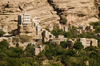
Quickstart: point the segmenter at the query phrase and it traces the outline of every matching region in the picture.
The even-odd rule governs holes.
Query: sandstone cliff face
[[[42,27],[43,28],[44,28],[50,24],[59,23],[59,21],[60,17],[58,16],[56,11],[54,11],[53,7],[49,5],[50,4],[46,1],[48,0],[0,0],[0,18],[1,22],[4,22],[9,23],[10,22],[17,23],[17,18],[18,14],[25,13],[29,14],[34,18],[35,16],[35,19],[36,17],[38,24],[39,22]],[[17,29],[17,25],[16,23],[16,27]]]
[[[31,15],[32,17],[36,17],[38,22],[42,27],[43,28],[44,28],[50,24],[59,23],[60,16],[62,18],[66,18],[68,20],[67,25],[70,23],[72,25],[78,26],[81,25],[85,26],[86,25],[90,22],[95,21],[93,22],[98,21],[98,14],[100,14],[99,12],[100,8],[100,0],[0,0],[0,25],[1,23],[0,29],[2,25],[7,26],[9,26],[9,30],[16,29],[17,27],[17,15],[23,13],[27,13]],[[10,27],[11,24],[12,27]],[[11,23],[10,25],[8,24]]]
[[[67,18],[68,22],[68,24],[71,23],[71,25],[76,25],[74,26],[80,25],[84,25],[84,26],[90,22],[93,21],[98,21],[97,17],[98,18],[99,11],[95,4],[99,3],[95,1],[97,0],[48,0],[55,9],[57,11],[58,11],[59,16],[62,18]]]

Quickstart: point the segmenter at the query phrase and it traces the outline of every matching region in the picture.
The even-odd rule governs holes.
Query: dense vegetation
[[[82,43],[78,41],[74,44],[73,48],[70,49],[67,49],[67,47],[68,45],[67,45],[67,42],[61,42],[60,45],[57,44],[50,44],[49,42],[46,42],[45,45],[46,47],[45,47],[45,50],[43,50],[43,52],[40,53],[38,56],[35,56],[34,53],[35,53],[34,48],[35,46],[30,44],[26,48],[25,50],[22,49],[22,47],[16,47],[15,49],[14,47],[11,47],[10,48],[8,47],[9,46],[9,43],[5,41],[2,41],[0,42],[0,66],[85,66],[85,64],[84,61],[89,61],[89,66],[100,66],[100,48],[99,48],[100,47],[100,38],[97,37],[94,37],[94,34],[99,32],[98,30],[100,30],[100,28],[98,26],[100,26],[100,24],[99,23],[93,23],[91,24],[92,25],[94,26],[94,28],[97,30],[95,32],[91,32],[91,33],[90,32],[87,32],[87,33],[82,33],[82,34],[78,35],[75,32],[76,27],[73,26],[72,28],[71,27],[69,28],[69,32],[65,32],[63,30],[60,29],[60,30],[56,28],[51,33],[54,34],[57,37],[58,35],[64,35],[65,37],[67,37],[67,38],[73,38],[74,37],[74,38],[83,38],[83,37],[87,37],[87,38],[95,38],[98,39],[98,46],[99,46],[98,48],[97,47],[93,47],[93,46],[87,47],[85,49],[83,49],[83,46]],[[28,36],[28,38],[26,38],[27,36],[19,36],[20,38],[24,40],[21,40],[23,42],[30,39],[29,38],[32,38]],[[26,39],[23,39],[23,38],[26,38]],[[44,62],[47,61],[47,63]],[[76,49],[74,50],[74,49]],[[44,65],[45,64],[45,65]]]
[[[81,46],[83,45],[79,45],[78,46],[78,42],[76,42],[77,47],[75,46],[74,46],[77,50],[70,49],[66,49],[67,45],[67,42],[61,42],[60,45],[56,44],[52,44],[54,45],[48,43],[48,42],[45,43],[46,47],[44,51],[42,52],[37,56],[34,55],[34,45],[29,44],[26,48],[24,52],[21,48],[22,47],[18,47],[14,48],[12,47],[8,48],[8,44],[9,45],[6,41],[2,41],[1,43],[0,41],[0,66],[85,66],[84,61],[89,61],[89,65],[92,66],[99,66],[100,60],[100,49],[95,47],[88,47],[85,49],[80,51],[80,49],[84,48]],[[42,61],[46,61],[44,60],[48,61],[46,65],[43,65],[44,62]]]
[[[71,27],[70,25],[69,30],[68,32],[64,32],[62,29],[54,28],[53,32],[52,30],[51,33],[57,37],[59,35],[64,35],[64,37],[69,38],[94,38],[98,40],[98,45],[100,48],[100,38],[99,37],[95,37],[94,34],[99,33],[100,33],[100,22],[93,22],[95,23],[90,23],[90,25],[92,25],[94,27],[95,31],[93,32],[84,32],[79,35],[78,36],[75,30],[78,28],[74,26]]]
[[[73,47],[78,50],[80,50],[84,48],[84,47],[80,41],[76,41]]]
[[[15,47],[17,48],[12,47],[8,48],[8,44],[9,45],[6,41],[2,41],[1,43],[0,41],[0,66],[40,66],[41,65],[41,61],[35,56],[34,55],[34,45],[29,44],[26,48],[24,52],[23,49],[20,47]]]
[[[96,33],[100,33],[100,22],[93,22],[95,23],[90,23],[90,26],[91,24],[94,28]]]

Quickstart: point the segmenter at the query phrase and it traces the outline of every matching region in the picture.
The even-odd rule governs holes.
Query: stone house
[[[89,46],[94,46],[98,47],[98,40],[92,38],[88,39],[90,38],[80,38],[80,43],[81,41],[84,47],[85,48]]]
[[[48,31],[46,30],[42,33],[44,33],[44,38],[43,36],[44,42],[50,41],[48,40],[52,39],[55,39],[55,36]]]
[[[60,44],[60,40],[58,39],[50,39],[49,42],[51,44]]]
[[[55,44],[56,43],[60,45],[61,40],[62,41],[66,41],[65,42],[69,39],[67,38],[66,38],[62,35],[58,35],[58,37],[49,41],[51,45],[52,44]]]
[[[69,39],[67,42],[67,48],[73,48],[74,45],[77,40],[76,38],[71,38],[73,39]]]
[[[9,47],[16,47],[16,45],[14,45],[13,41],[13,37],[0,37],[0,42],[3,41],[7,41],[9,43]]]
[[[95,37],[100,37],[100,33],[96,33],[98,34],[94,34]]]
[[[32,33],[32,24],[30,15],[26,14],[20,14],[22,15],[18,15],[18,34],[21,35],[25,35],[26,33],[30,34],[28,33]]]
[[[62,29],[61,23],[60,25],[59,23],[56,25],[58,29]]]
[[[42,32],[41,26],[39,25],[39,23],[36,22],[36,19],[34,18],[32,19],[32,17],[29,14],[20,14],[20,15],[18,15],[18,33],[19,35],[28,35],[28,36],[33,36],[38,38],[40,38],[40,36],[43,36],[41,34]],[[42,37],[41,37],[42,38]]]
[[[62,29],[63,31],[68,32],[68,27],[65,25],[59,24],[59,23],[56,25],[58,29]]]
[[[45,46],[44,44],[44,46],[40,45],[38,46],[40,47],[36,47],[35,50],[35,55],[37,55],[44,50]]]
[[[42,44],[42,39],[35,39],[35,40],[37,43],[38,44]]]
[[[45,42],[49,41],[51,45],[52,44],[56,44],[54,43],[60,44],[61,41],[67,41],[68,38],[66,38],[62,35],[58,35],[58,37],[56,39],[55,36],[50,33],[47,32],[49,31],[45,32],[46,33],[44,37],[44,42]]]
[[[68,32],[68,27],[64,25],[63,30],[63,31]]]
[[[76,29],[77,35],[79,35],[83,32],[92,32],[96,30],[92,28],[94,27],[92,26],[87,26],[85,27],[81,25]]]
[[[10,34],[8,34],[8,27],[7,26],[3,26],[1,30],[0,28],[0,31],[4,31],[6,33],[2,36],[10,36]]]
[[[77,36],[78,34],[79,36],[82,32],[81,29],[76,29]]]
[[[94,46],[98,47],[98,41],[96,39],[90,38],[80,38],[79,41],[83,43],[82,44],[84,47],[85,48],[89,46]],[[73,48],[74,45],[77,40],[77,39],[74,38],[67,41],[67,43],[68,47],[66,48]]]
[[[52,26],[51,24],[47,26],[48,30],[51,31],[53,30],[53,24]]]
[[[94,27],[92,26],[86,26],[85,30],[88,32],[92,32],[96,30],[92,28]]]
[[[66,38],[62,35],[58,35],[57,39],[59,39],[61,43],[61,41],[67,41],[68,38]]]
[[[7,41],[9,39],[6,37],[0,37],[0,42],[3,41]]]

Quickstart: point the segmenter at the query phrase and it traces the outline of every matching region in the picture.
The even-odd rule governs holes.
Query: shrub
[[[98,58],[98,54],[96,52],[92,52],[90,55],[91,58],[96,58],[94,59]]]
[[[8,66],[21,66],[22,65],[17,59],[13,58],[9,58],[8,61]]]
[[[63,42],[65,41],[61,42],[60,41],[60,46],[62,46],[64,48],[68,47],[67,46],[67,42]]]
[[[72,56],[76,56],[76,54],[75,50],[69,49],[66,54],[67,55]]]
[[[5,17],[8,18],[8,16]]]
[[[7,57],[8,57],[8,55],[2,52],[0,52],[0,58]]]
[[[84,34],[83,33],[79,35],[80,38],[84,38]]]
[[[100,47],[100,38],[99,37],[95,39],[99,40],[98,41],[98,47]]]
[[[71,33],[69,32],[65,32],[64,35],[64,37],[69,38],[71,37]]]
[[[34,56],[35,52],[34,47],[34,45],[28,44],[25,50],[26,51],[26,55],[27,57],[31,57]]]
[[[75,42],[74,47],[73,45],[74,48],[79,50],[83,48],[84,47],[80,41],[76,41],[78,42]]]
[[[90,26],[91,24],[94,28],[99,25],[100,25],[100,23],[98,22],[96,22],[92,23],[94,22],[90,23]]]
[[[100,26],[97,26],[95,29],[96,34],[97,33],[100,33]]]
[[[9,43],[6,41],[1,41],[0,44],[0,46],[3,46],[8,47]]]
[[[72,26],[72,30],[76,30],[77,28],[78,27]]]
[[[0,31],[0,37],[4,35],[6,33],[4,31]]]
[[[57,37],[59,35],[63,35],[63,30],[62,29],[59,29],[51,31],[52,34]]]
[[[99,22],[91,23],[89,24],[92,25],[94,28],[96,33],[100,33],[100,20]]]
[[[96,51],[96,48],[98,47],[90,46],[88,47],[86,47],[85,50],[94,51]]]
[[[60,23],[65,24],[67,23],[67,20],[64,18],[60,20]]]
[[[43,54],[39,54],[38,57],[39,58],[42,60],[46,60],[47,59],[45,55]]]
[[[18,36],[21,43],[22,41],[22,43],[30,41],[32,37],[27,35],[20,35],[21,36]]]

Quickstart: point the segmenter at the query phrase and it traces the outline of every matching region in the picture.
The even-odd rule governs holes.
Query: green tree
[[[33,57],[35,53],[34,49],[34,45],[28,44],[25,50],[26,52],[26,56],[29,57]]]
[[[98,47],[100,47],[100,38],[99,37],[95,39],[99,40],[98,41]]]
[[[93,46],[88,46],[90,47],[86,47],[85,50],[88,51],[96,51],[97,47]]]
[[[96,33],[100,33],[100,25],[96,27],[95,30]]]
[[[9,56],[3,52],[0,52],[0,58],[7,57]]]
[[[64,33],[62,29],[55,29],[57,30],[53,29],[55,30],[51,31],[52,34],[57,37],[59,35],[63,35],[63,33]]]
[[[69,32],[65,32],[64,35],[64,37],[69,38],[71,37],[71,33]]]
[[[4,35],[6,33],[4,31],[0,31],[0,37]]]
[[[94,52],[93,51],[90,55],[91,58],[93,58],[97,59],[98,57],[98,53]]]
[[[7,52],[8,56],[11,57],[16,58],[14,57],[18,58],[21,58],[24,53],[24,51],[20,48],[18,48],[10,47],[9,52]]]
[[[75,42],[74,47],[73,45],[74,48],[79,50],[83,48],[84,47],[80,41],[76,41],[78,42]]]
[[[16,37],[19,37],[19,41],[23,43],[26,42],[30,41],[32,37],[33,36],[23,35],[21,35]]]
[[[67,42],[62,41],[61,43],[60,41],[60,46],[62,46],[64,48],[68,47],[67,46]]]
[[[67,19],[65,18],[64,18],[60,20],[60,23],[65,24],[67,23]]]
[[[76,54],[75,50],[70,49],[64,54],[66,55],[73,56],[77,55]]]
[[[47,59],[45,55],[43,54],[39,54],[38,57],[39,58],[42,60],[46,60]]]
[[[13,58],[9,58],[8,61],[8,66],[21,66],[22,65],[17,59]]]
[[[47,49],[45,52],[45,56],[49,59],[52,59],[52,50]]]
[[[6,41],[2,41],[1,40],[0,45],[2,45],[6,47],[10,44]]]
[[[0,66],[7,66],[7,62],[5,61],[0,61]]]
[[[89,24],[92,25],[95,29],[99,24],[100,26],[100,23],[98,22],[93,22]]]

